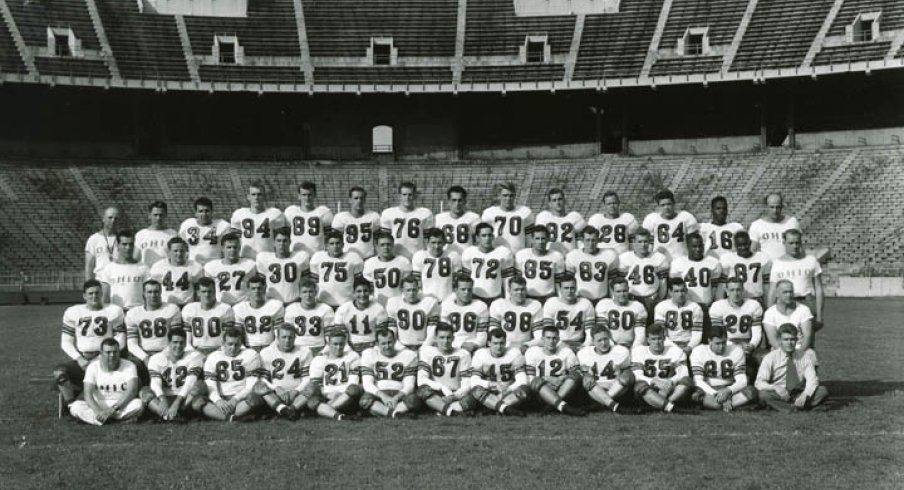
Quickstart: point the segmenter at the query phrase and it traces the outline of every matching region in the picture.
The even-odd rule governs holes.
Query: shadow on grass
[[[880,396],[888,393],[899,392],[904,396],[904,382],[894,381],[866,380],[848,381],[825,381],[823,384],[829,392],[829,397],[824,403],[823,410],[836,410],[841,409],[850,405],[855,405],[861,402],[861,398],[865,397]]]

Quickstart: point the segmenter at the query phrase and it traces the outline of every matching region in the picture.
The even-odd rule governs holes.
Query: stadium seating
[[[16,48],[8,27],[5,22],[0,22],[0,73],[26,73],[26,68]]]
[[[452,83],[452,70],[447,66],[429,66],[425,67],[413,66],[376,66],[352,67],[321,66],[315,67],[314,76],[315,83],[352,84],[393,84]]]
[[[210,55],[215,35],[235,35],[243,48],[246,56],[275,57],[300,57],[299,41],[292,0],[248,1],[247,18],[230,18],[195,16],[184,17],[194,55]]]
[[[564,76],[565,69],[563,65],[549,64],[530,64],[526,65],[500,66],[470,66],[465,68],[462,74],[462,81],[476,83],[511,82],[524,81],[528,82],[541,81],[561,81]]]
[[[652,68],[651,73],[653,76],[674,75],[683,75],[718,72],[722,68],[723,58],[720,54],[716,56],[697,56],[676,58],[662,59],[656,61]]]
[[[590,79],[632,77],[639,76],[656,27],[663,0],[623,0],[620,4],[620,11],[614,14],[588,15],[585,21],[580,48],[574,74],[574,79]]]
[[[854,21],[858,14],[872,12],[881,11],[881,16],[879,24],[882,31],[889,31],[904,28],[904,4],[896,0],[846,0],[839,11],[834,20],[828,35],[844,35],[846,26],[850,25]]]
[[[399,57],[450,57],[454,55],[458,4],[457,0],[369,0],[365,2],[354,0],[302,0],[306,28],[312,57],[364,57],[366,49],[370,47],[372,36],[393,38],[393,45],[398,51]]]
[[[35,58],[35,64],[40,74],[44,75],[67,76],[80,76],[104,78],[109,77],[109,72],[104,62],[100,60],[83,60],[68,58]]]
[[[304,83],[304,74],[298,66],[259,66],[237,65],[202,65],[199,69],[199,74],[202,81],[221,82],[273,83]]]
[[[464,56],[517,56],[528,35],[546,35],[551,54],[563,54],[568,52],[573,36],[576,16],[554,16],[525,18],[515,16],[513,0],[480,0],[469,2],[467,8]]]
[[[759,70],[796,67],[801,64],[833,3],[833,0],[760,0],[741,43],[731,68],[731,71]]]
[[[745,0],[673,0],[668,19],[662,35],[659,48],[675,49],[678,39],[682,38],[687,28],[708,27],[709,46],[724,46],[730,44],[739,26],[742,17],[749,2]]]
[[[41,0],[39,1],[8,1],[7,4],[10,8],[18,28],[27,45],[36,47],[47,46],[47,28],[71,28],[75,35],[82,43],[82,48],[100,50],[100,44],[95,33],[86,5],[83,1],[65,0]]]
[[[823,47],[814,60],[813,65],[840,64],[883,59],[890,48],[891,42],[888,41],[884,42],[880,42],[860,43],[847,45],[828,47]]]

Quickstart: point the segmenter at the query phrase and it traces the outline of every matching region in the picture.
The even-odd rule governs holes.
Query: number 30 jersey
[[[258,254],[256,260],[256,270],[267,279],[267,298],[277,299],[287,305],[299,299],[299,284],[302,277],[308,275],[310,256],[306,251],[300,250],[287,257],[279,257],[273,252],[263,252]]]
[[[319,383],[324,394],[343,393],[350,384],[360,384],[360,356],[352,350],[347,350],[341,358],[331,358],[328,354],[315,357],[311,363],[310,370],[311,381]]]

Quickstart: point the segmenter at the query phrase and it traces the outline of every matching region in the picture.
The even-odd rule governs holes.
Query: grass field
[[[551,415],[515,419],[490,416],[453,419],[425,416],[417,420],[386,421],[373,419],[345,423],[307,418],[295,423],[279,420],[237,424],[198,422],[177,426],[148,423],[95,428],[56,418],[56,401],[48,386],[29,384],[27,379],[46,374],[63,355],[59,349],[59,321],[65,306],[0,307],[2,367],[0,371],[0,489],[45,488],[348,488],[590,488],[597,487],[678,489],[706,488],[777,489],[833,488],[856,489],[904,488],[904,300],[864,300],[830,299],[827,308],[827,326],[818,338],[822,380],[832,394],[824,411],[786,415],[763,411],[726,414],[620,416],[597,412],[582,420]]]

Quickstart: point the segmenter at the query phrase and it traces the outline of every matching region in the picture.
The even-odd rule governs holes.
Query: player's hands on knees
[[[797,408],[804,408],[807,400],[807,398],[805,394],[801,393],[801,395],[795,399],[794,403]]]
[[[178,415],[179,409],[179,404],[173,403],[165,409],[163,420],[172,420]]]
[[[229,415],[233,413],[234,407],[230,403],[230,401],[222,400],[222,399],[214,403],[220,410],[224,415]]]
[[[112,407],[107,407],[98,414],[96,418],[100,423],[104,423],[112,416],[115,411]]]
[[[448,404],[458,400],[456,398],[454,395],[448,395],[442,397],[442,401],[444,404]]]
[[[731,393],[730,389],[725,388],[720,390],[716,393],[715,397],[716,403],[723,404],[731,399]]]
[[[790,399],[790,395],[784,386],[776,386],[774,390],[777,395],[784,401],[789,401]]]

